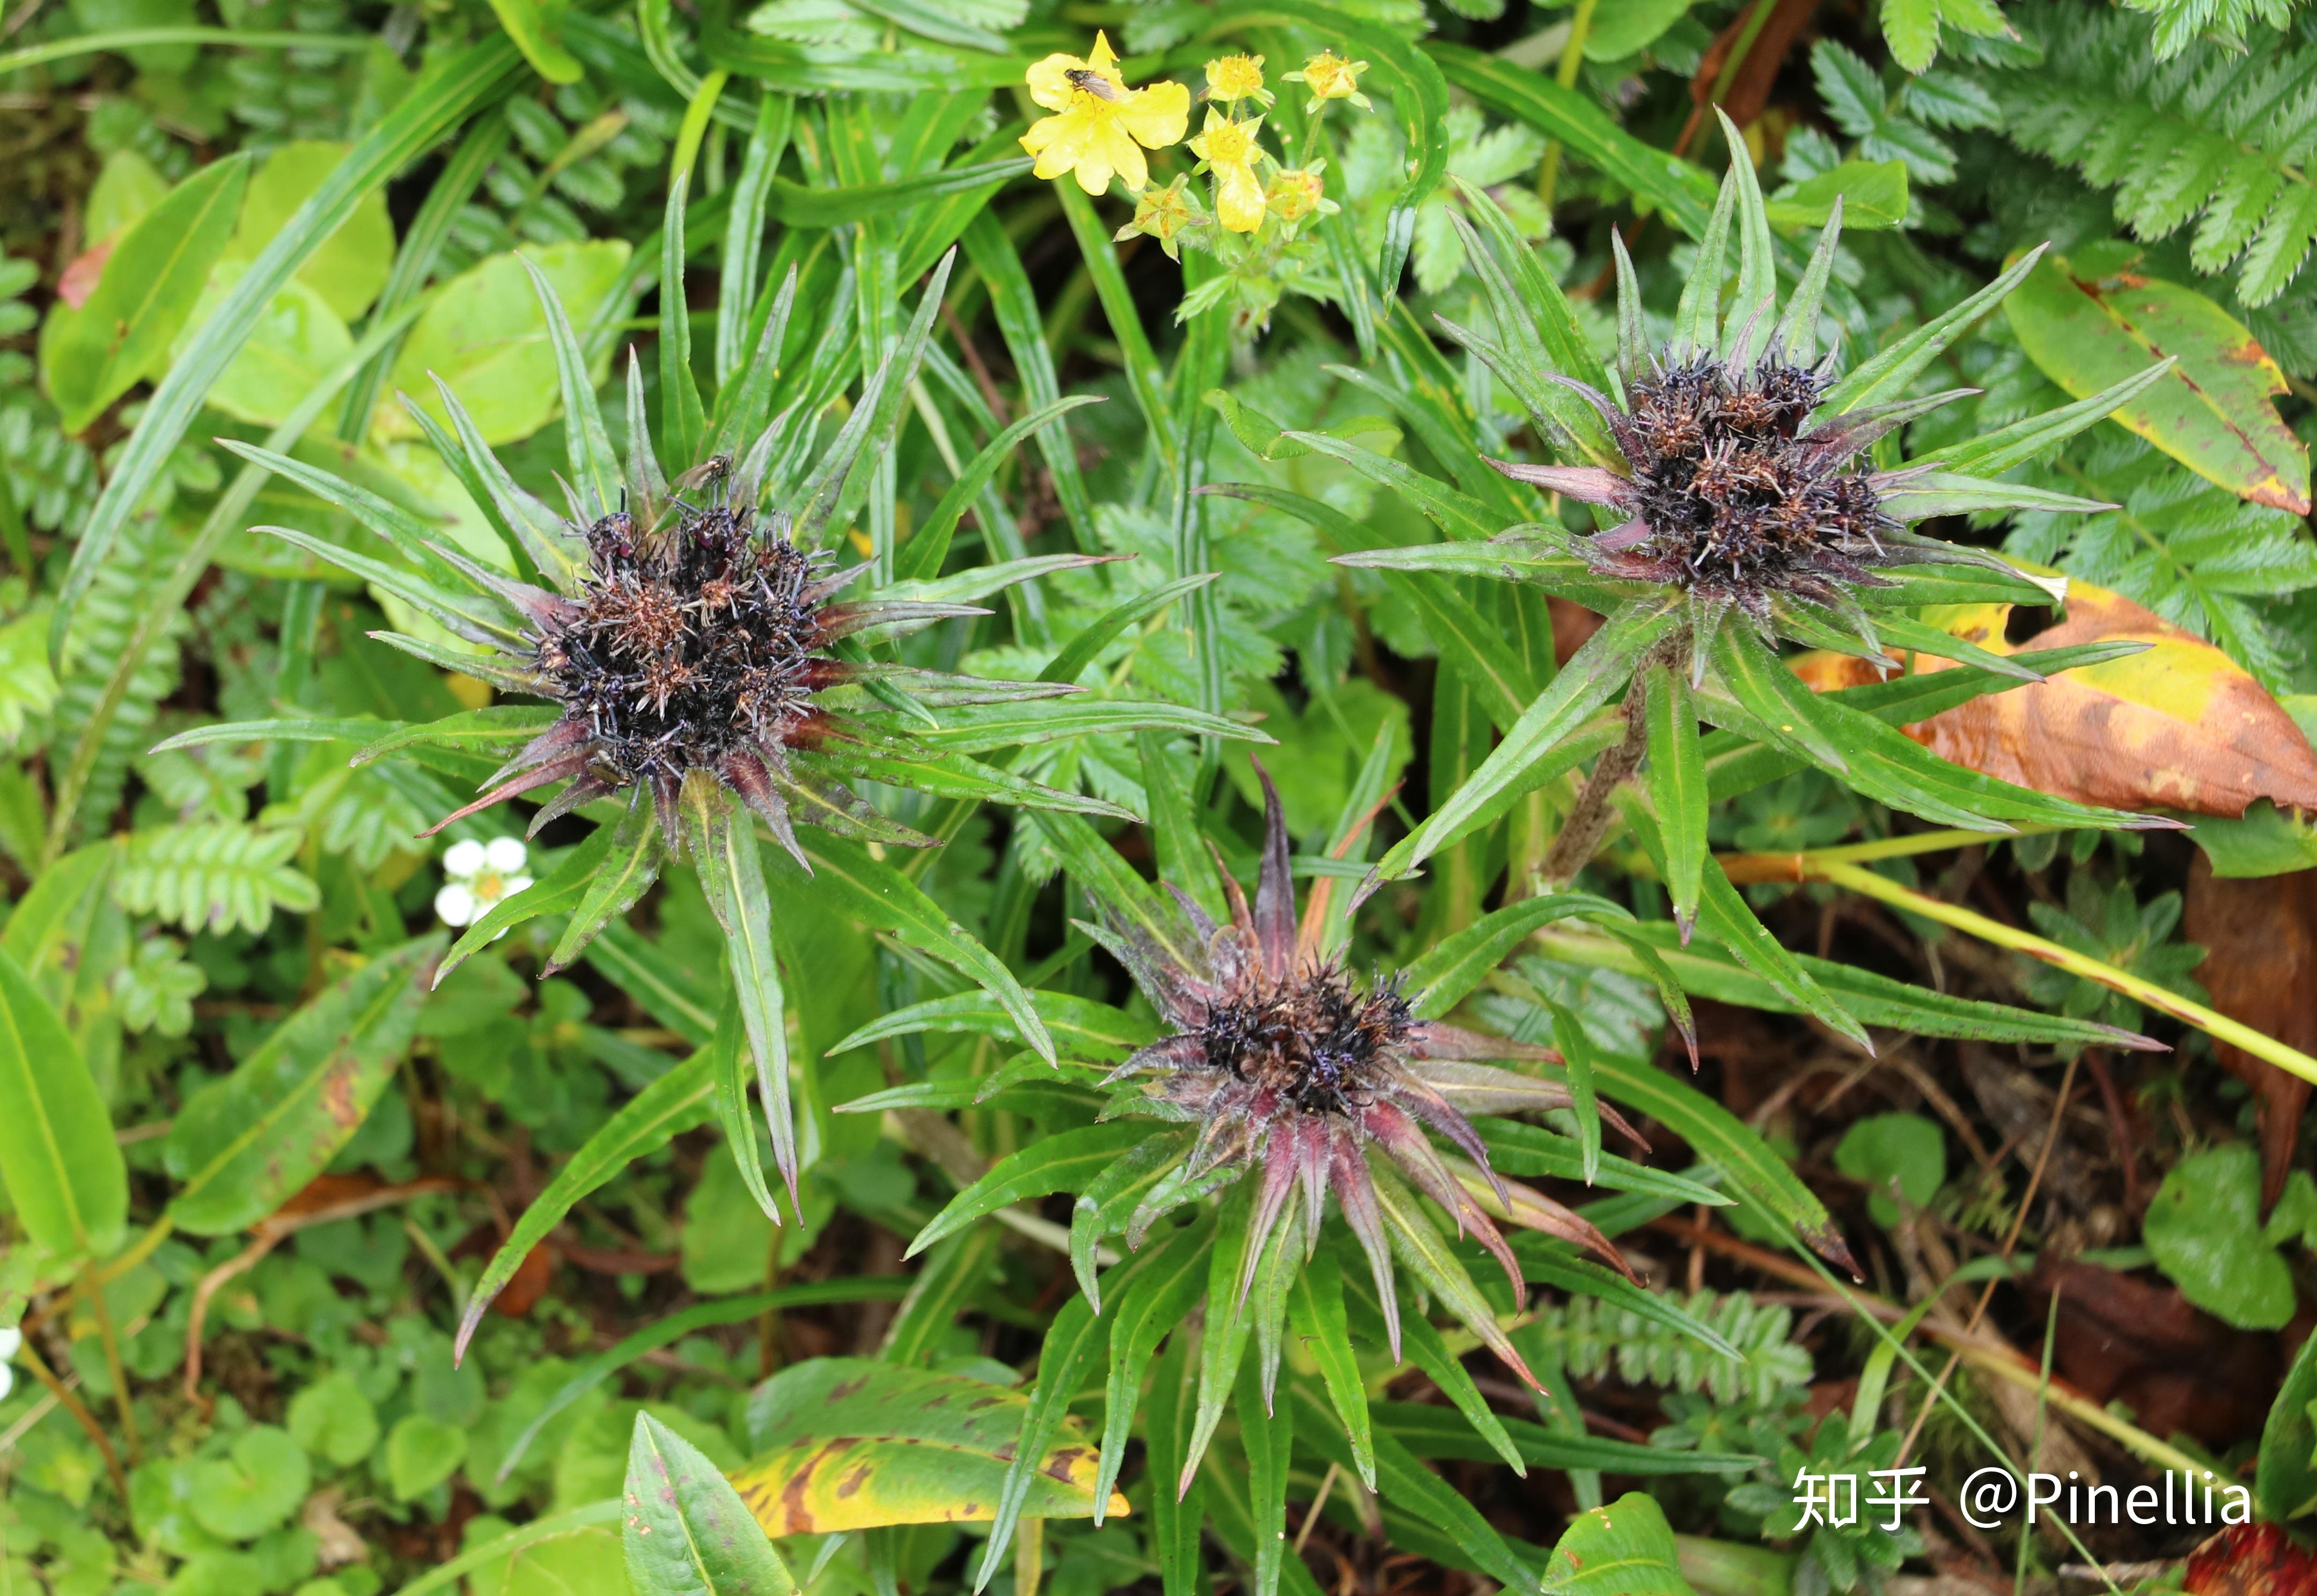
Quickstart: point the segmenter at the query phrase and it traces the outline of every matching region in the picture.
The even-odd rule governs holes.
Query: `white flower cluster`
[[[472,924],[497,903],[533,884],[532,876],[523,873],[528,858],[525,845],[514,837],[499,837],[486,844],[471,840],[456,841],[444,852],[443,865],[447,882],[434,898],[434,911],[444,923],[457,928]]]

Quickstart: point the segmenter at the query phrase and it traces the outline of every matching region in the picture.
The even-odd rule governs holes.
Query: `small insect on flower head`
[[[1036,158],[1034,175],[1049,179],[1072,175],[1088,195],[1103,194],[1115,175],[1134,191],[1148,185],[1148,168],[1142,150],[1166,148],[1182,140],[1187,125],[1189,90],[1168,81],[1129,90],[1116,70],[1117,59],[1105,35],[1098,32],[1094,49],[1085,58],[1057,53],[1031,65],[1025,76],[1033,101],[1056,114],[1039,120],[1020,140],[1024,148]]]
[[[1196,951],[1185,960],[1105,905],[1094,932],[1126,966],[1168,1027],[1168,1034],[1130,1056],[1108,1079],[1120,1092],[1109,1113],[1144,1113],[1196,1126],[1190,1146],[1123,1224],[1128,1244],[1138,1247],[1160,1215],[1248,1173],[1256,1177],[1234,1289],[1244,1303],[1260,1270],[1293,1268],[1282,1237],[1299,1237],[1305,1257],[1318,1245],[1330,1197],[1370,1267],[1395,1358],[1400,1324],[1391,1263],[1397,1243],[1437,1257],[1440,1241],[1413,1194],[1421,1193],[1493,1254],[1518,1293],[1524,1278],[1498,1222],[1534,1227],[1591,1248],[1621,1270],[1624,1262],[1595,1228],[1541,1194],[1498,1176],[1468,1114],[1552,1109],[1571,1104],[1553,1050],[1474,1033],[1418,1014],[1395,978],[1360,980],[1319,953],[1320,915],[1298,927],[1284,811],[1272,781],[1257,762],[1265,799],[1264,850],[1253,903],[1226,872],[1221,881],[1231,919],[1220,927],[1185,893],[1169,886],[1185,922],[1175,946]],[[1521,1378],[1534,1380],[1459,1266],[1457,1280],[1429,1282],[1481,1339]],[[1276,1374],[1276,1346],[1266,1350],[1266,1394]],[[1497,1066],[1497,1060],[1528,1061],[1529,1073]]]

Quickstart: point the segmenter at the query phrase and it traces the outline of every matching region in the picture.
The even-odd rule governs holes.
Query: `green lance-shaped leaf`
[[[1014,1533],[1038,1466],[1067,1416],[1069,1407],[1105,1347],[1090,1304],[1081,1296],[1068,1302],[1046,1330],[1041,1348],[1036,1380],[1022,1416],[1022,1427],[999,1493],[996,1512],[974,1578],[974,1591],[984,1591],[1012,1547]]]
[[[521,892],[496,902],[482,917],[468,927],[444,957],[434,977],[437,985],[469,957],[488,946],[509,928],[536,918],[567,911],[577,905],[609,856],[615,831],[611,826],[598,827],[547,872]]]
[[[1300,1272],[1291,1289],[1288,1306],[1291,1329],[1314,1361],[1350,1452],[1357,1476],[1372,1492],[1375,1485],[1375,1464],[1370,1407],[1356,1354],[1350,1340],[1345,1294],[1345,1277],[1335,1250],[1319,1250]]]
[[[828,1050],[831,1056],[894,1036],[928,1032],[949,1035],[978,1035],[1019,1045],[1025,1042],[1012,1015],[986,992],[974,991],[950,994],[888,1012],[841,1039]],[[1114,1061],[1156,1038],[1153,1021],[1106,1004],[1046,989],[1033,989],[1027,994],[1049,1033],[1065,1045],[1073,1058]]]
[[[1186,1128],[1154,1130],[1087,1183],[1073,1206],[1069,1251],[1074,1273],[1088,1303],[1100,1314],[1104,1305],[1102,1283],[1096,1272],[1097,1246],[1103,1238],[1123,1229],[1136,1208],[1180,1162],[1193,1133]]]
[[[995,1517],[1031,1398],[972,1378],[873,1360],[830,1358],[793,1365],[756,1388],[748,1404],[749,1430],[758,1455],[729,1478],[766,1533],[776,1538],[903,1524],[989,1522]],[[1051,1443],[1033,1458],[1020,1517],[1087,1517],[1094,1505],[1095,1450],[1065,1419],[1056,1423]],[[1128,1511],[1123,1496],[1106,1503],[1113,1515]]]
[[[662,1147],[675,1135],[705,1122],[712,1114],[713,1062],[710,1049],[702,1048],[649,1084],[592,1134],[527,1208],[477,1282],[460,1327],[454,1349],[461,1357],[487,1308],[530,1252],[559,1225],[571,1208],[638,1159]]]
[[[997,1255],[997,1233],[994,1227],[975,1227],[931,1250],[896,1314],[879,1354],[881,1360],[907,1367],[928,1358],[983,1283]]]
[[[350,216],[367,195],[506,87],[520,67],[521,56],[508,38],[494,34],[443,60],[369,131],[268,245],[172,365],[153,395],[84,528],[50,627],[50,659],[59,659],[75,611],[130,518],[144,502],[213,385],[250,336],[274,296]]]
[[[1248,1486],[1254,1576],[1250,1588],[1255,1596],[1278,1596],[1286,1550],[1285,1511],[1293,1438],[1294,1403],[1273,1401],[1257,1367],[1248,1366],[1241,1369],[1234,1403],[1248,1465]]]
[[[115,1022],[111,982],[130,955],[126,914],[112,899],[112,887],[124,848],[118,839],[108,838],[67,854],[43,871],[14,906],[0,936],[0,946],[52,1007],[86,1063],[92,1042]]]
[[[1108,1165],[1150,1135],[1151,1128],[1145,1123],[1128,1121],[1100,1124],[1047,1136],[997,1162],[987,1173],[958,1195],[912,1240],[907,1255],[912,1257],[993,1212],[1014,1203],[1084,1187]]]
[[[532,1442],[562,1413],[615,1375],[652,1352],[672,1346],[697,1331],[756,1321],[766,1312],[792,1307],[898,1300],[913,1284],[906,1276],[847,1277],[804,1283],[702,1303],[666,1316],[579,1363],[572,1375],[547,1398],[506,1449],[493,1477],[502,1484],[520,1465]]]
[[[729,414],[738,388],[733,379],[743,372],[750,307],[756,298],[757,267],[769,186],[797,121],[795,97],[769,91],[761,96],[738,179],[734,183],[719,274],[720,292],[713,363],[720,420],[738,420],[738,434],[751,434],[763,426],[764,416],[747,414],[753,407],[742,406],[740,415]],[[760,350],[756,364],[776,364],[782,343],[776,336],[769,341],[770,359]]]
[[[446,938],[438,934],[408,942],[335,982],[283,1022],[231,1074],[199,1090],[177,1116],[163,1148],[166,1165],[181,1184],[167,1213],[177,1229],[196,1235],[227,1235],[264,1219],[319,1173],[358,1129],[407,1049]]]
[[[1739,1474],[1765,1460],[1742,1453],[1695,1453],[1561,1431],[1510,1416],[1502,1416],[1503,1425],[1529,1466],[1558,1470],[1591,1469],[1643,1476]],[[1377,1426],[1419,1458],[1493,1462],[1494,1453],[1448,1410],[1428,1403],[1392,1402],[1375,1404]]]
[[[1602,1154],[1600,1119],[1595,1077],[1598,1051],[1575,1014],[1548,991],[1540,991],[1551,1014],[1555,1044],[1563,1057],[1580,1154],[1580,1177],[1587,1185],[1592,1185],[1597,1177]]]
[[[1544,1580],[1546,1590],[1578,1596],[1689,1596],[1692,1588],[1682,1574],[1677,1541],[1659,1503],[1645,1493],[1633,1492],[1611,1503],[1581,1511],[1555,1547]]]
[[[1039,303],[1014,244],[997,216],[986,209],[974,215],[960,237],[969,258],[989,291],[992,313],[1021,381],[1024,404],[1042,410],[1061,397]],[[1101,547],[1094,526],[1092,507],[1075,449],[1066,427],[1040,432],[1039,444],[1053,482],[1056,496],[1081,551]]]
[[[1500,1175],[1537,1176],[1572,1180],[1583,1179],[1584,1160],[1574,1141],[1556,1131],[1515,1120],[1481,1116],[1472,1120],[1490,1149],[1490,1163]],[[1664,1196],[1683,1203],[1721,1207],[1734,1200],[1712,1187],[1604,1152],[1599,1155],[1595,1183],[1614,1189]]]
[[[1913,381],[1938,354],[1984,315],[2003,300],[2032,271],[2046,247],[2037,246],[1978,292],[1963,300],[1847,373],[1823,396],[1815,417],[1828,417],[1905,398]]]
[[[547,321],[550,343],[555,356],[562,404],[570,483],[598,516],[618,507],[622,503],[622,483],[619,458],[610,444],[586,356],[559,298],[547,278],[528,257],[519,256]],[[572,571],[544,572],[567,592]]]
[[[1109,1371],[1105,1391],[1105,1418],[1096,1478],[1096,1524],[1105,1516],[1104,1509],[1122,1466],[1142,1383],[1160,1339],[1176,1332],[1177,1346],[1189,1339],[1179,1332],[1185,1318],[1198,1300],[1207,1276],[1205,1263],[1213,1227],[1202,1222],[1175,1230],[1115,1270],[1109,1314]],[[1156,1439],[1150,1457],[1154,1478],[1170,1477],[1180,1466],[1179,1456],[1163,1473]],[[1160,1423],[1155,1392],[1151,1424]],[[1169,1495],[1163,1488],[1154,1494],[1163,1501]]]
[[[693,1047],[703,1046],[714,1034],[718,1017],[702,1002],[694,977],[684,964],[626,925],[614,922],[589,946],[585,955],[589,964],[633,999],[652,1019]]]
[[[607,925],[622,916],[657,879],[665,848],[662,831],[655,813],[655,801],[645,784],[638,783],[631,792],[628,806],[616,826],[600,870],[593,876],[548,961],[544,973],[551,974],[568,966]]]
[[[1680,623],[1680,607],[1637,605],[1616,615],[1597,631],[1523,714],[1472,777],[1452,794],[1417,829],[1389,851],[1376,867],[1379,877],[1392,880],[1407,874],[1458,835],[1461,822],[1484,810],[1496,797],[1521,787],[1532,769],[1630,679],[1630,664]]]
[[[1710,806],[1700,739],[1686,673],[1668,666],[1657,666],[1646,672],[1642,681],[1648,761],[1647,784],[1650,801],[1656,812],[1667,855],[1667,886],[1676,921],[1686,942],[1696,920],[1704,859],[1708,851],[1707,820]]]
[[[1793,1226],[1806,1244],[1830,1261],[1856,1272],[1855,1260],[1821,1202],[1758,1134],[1706,1096],[1665,1071],[1602,1054],[1594,1061],[1597,1081],[1608,1097],[1665,1125],[1766,1211]]]
[[[1194,1407],[1195,1374],[1194,1337],[1177,1333],[1154,1373],[1147,1410],[1148,1467],[1154,1483],[1176,1478],[1184,1470]],[[1161,1486],[1151,1491],[1152,1546],[1159,1565],[1164,1596],[1194,1596],[1202,1583],[1200,1548],[1206,1493],[1204,1482],[1194,1475],[1189,1491],[1177,1494]]]
[[[636,1414],[623,1493],[625,1513],[622,1536],[628,1577],[638,1596],[792,1596],[799,1587],[761,1528],[720,1471],[700,1450],[647,1412]]]
[[[967,509],[971,507],[1000,466],[1013,456],[1018,444],[1025,438],[1048,427],[1071,410],[1099,401],[1099,396],[1081,395],[1059,399],[1016,420],[991,439],[952,483],[924,524],[900,550],[894,567],[897,581],[929,580],[938,576],[957,525]]]
[[[170,347],[193,311],[210,274],[236,230],[250,169],[250,157],[241,153],[213,163],[185,179],[126,231],[112,249],[94,291],[78,308],[58,303],[40,340],[41,374],[58,407],[62,430],[77,434],[138,381],[166,366]]]
[[[1248,1296],[1242,1296],[1241,1282],[1260,1270],[1264,1250],[1283,1246],[1293,1228],[1293,1197],[1266,1235],[1251,1224],[1251,1192],[1247,1183],[1234,1187],[1217,1214],[1213,1251],[1209,1254],[1205,1315],[1200,1341],[1197,1389],[1182,1464],[1173,1481],[1157,1480],[1154,1488],[1162,1493],[1171,1487],[1178,1502],[1185,1497],[1219,1425],[1255,1324]]]
[[[1720,1357],[1735,1360],[1743,1355],[1713,1327],[1685,1311],[1672,1298],[1645,1290],[1620,1274],[1589,1260],[1572,1256],[1569,1242],[1525,1230],[1511,1240],[1523,1266],[1540,1283],[1571,1294],[1597,1298],[1606,1306],[1630,1313],[1645,1323],[1659,1324]]]
[[[1400,1337],[1405,1358],[1430,1376],[1479,1436],[1515,1473],[1525,1473],[1525,1466],[1503,1426],[1437,1328],[1420,1314],[1401,1315]],[[1351,1315],[1371,1343],[1385,1340],[1387,1333],[1384,1306],[1370,1272],[1364,1268],[1342,1269],[1347,1259],[1338,1251],[1338,1275]],[[1423,1258],[1409,1260],[1427,1284],[1436,1273],[1456,1283],[1438,1295],[1454,1311],[1466,1314],[1480,1298],[1476,1288],[1435,1232]],[[1395,1192],[1379,1188],[1389,1222],[1396,1200],[1412,1209],[1404,1186]],[[1494,1323],[1492,1310],[1484,1315]],[[1406,1258],[1405,1247],[1395,1247]]]
[[[772,937],[770,899],[751,815],[736,796],[699,770],[687,775],[682,792],[685,825],[704,894],[722,929],[737,1004],[774,1150],[793,1209],[801,1215],[795,1133],[791,1100],[784,997]],[[750,1193],[776,1224],[780,1217],[764,1182],[753,1126],[745,1114],[745,1086],[738,1056],[726,1056],[719,1071],[718,1108]]]
[[[126,1169],[103,1098],[56,1010],[9,952],[0,949],[0,1096],[9,1106],[0,1116],[0,1173],[20,1224],[34,1245],[58,1257],[103,1256],[117,1248],[125,1224],[128,1197]]]
[[[1519,944],[1543,926],[1571,916],[1597,916],[1630,920],[1630,911],[1607,899],[1582,892],[1542,894],[1490,912],[1472,925],[1445,937],[1404,969],[1401,986],[1412,1012],[1420,1018],[1440,1018],[1448,1014]]]
[[[1481,1514],[1453,1487],[1429,1470],[1390,1432],[1380,1430],[1374,1437],[1378,1490],[1387,1502],[1453,1538],[1470,1562],[1511,1590],[1534,1590],[1535,1577]],[[1309,1439],[1313,1449],[1347,1470],[1355,1466],[1349,1449],[1336,1426],[1328,1422],[1322,1396],[1300,1376],[1292,1384],[1293,1398],[1299,1405],[1297,1434]]]
[[[765,1216],[776,1225],[782,1223],[779,1207],[765,1176],[754,1116],[749,1107],[747,1090],[752,1076],[753,1054],[738,1000],[729,999],[708,1048],[712,1056],[713,1101],[715,1114],[747,1191]]]
[[[1050,1063],[1056,1058],[1054,1045],[1029,998],[1013,973],[908,879],[855,844],[816,830],[799,834],[816,882],[871,928],[891,932],[905,944],[952,965],[987,991],[1013,1018],[1026,1045]],[[776,856],[775,868],[784,872],[797,867],[783,855]],[[1039,810],[1041,821],[1068,820],[1085,825],[1074,816],[1051,816]]]
[[[691,173],[688,160],[671,175],[663,220],[659,306],[659,372],[663,410],[660,444],[663,454],[679,472],[697,462],[705,431],[705,412],[691,366],[690,312],[684,291],[686,202]],[[722,87],[723,74],[719,73],[702,89],[711,103]]]
[[[1714,199],[1714,183],[1697,167],[1626,132],[1591,96],[1575,88],[1565,87],[1545,75],[1462,45],[1433,41],[1426,49],[1453,85],[1466,91],[1488,109],[1521,122],[1565,145],[1624,190],[1656,203],[1676,228],[1695,239],[1704,234]]]

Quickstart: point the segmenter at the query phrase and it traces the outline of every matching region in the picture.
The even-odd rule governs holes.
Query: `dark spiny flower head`
[[[1187,923],[1182,943],[1202,955],[1178,959],[1152,936],[1110,911],[1095,932],[1125,963],[1171,1031],[1133,1054],[1109,1077],[1125,1090],[1110,1110],[1147,1112],[1198,1127],[1187,1152],[1125,1222],[1127,1242],[1137,1247],[1159,1215],[1250,1172],[1257,1175],[1237,1291],[1244,1300],[1261,1269],[1277,1267],[1273,1236],[1299,1230],[1305,1255],[1318,1243],[1329,1196],[1370,1263],[1395,1358],[1400,1328],[1393,1282],[1393,1233],[1423,1234],[1418,1255],[1442,1254],[1413,1188],[1492,1252],[1518,1292],[1523,1275],[1498,1221],[1535,1227],[1593,1248],[1621,1269],[1623,1260],[1593,1227],[1537,1192],[1498,1178],[1468,1113],[1546,1109],[1570,1105],[1553,1050],[1484,1036],[1418,1016],[1396,978],[1359,981],[1318,953],[1318,916],[1298,928],[1284,815],[1275,790],[1257,764],[1266,797],[1265,847],[1253,905],[1227,873],[1221,877],[1231,920],[1219,927],[1184,892],[1174,893]],[[1460,1269],[1457,1280],[1426,1279],[1511,1368],[1531,1376]],[[1517,1072],[1479,1061],[1534,1060],[1538,1073]],[[1275,1345],[1266,1351],[1266,1390],[1275,1371]]]
[[[589,521],[566,524],[575,563],[568,593],[557,595],[480,570],[473,573],[523,615],[528,689],[561,705],[562,715],[495,775],[483,795],[435,827],[560,779],[570,784],[534,816],[532,831],[576,807],[631,788],[648,792],[673,848],[681,791],[689,774],[702,772],[742,799],[801,865],[807,863],[793,829],[797,819],[890,842],[920,846],[931,839],[880,818],[843,785],[803,765],[831,746],[873,754],[895,752],[903,736],[831,707],[833,690],[908,674],[837,657],[840,641],[873,632],[890,637],[949,616],[988,614],[979,606],[910,602],[835,603],[869,568],[836,569],[834,553],[799,547],[786,514],[757,510],[759,468],[717,455],[660,489],[633,483],[615,507]],[[1072,690],[1063,686],[989,683],[992,696],[1040,696]],[[980,695],[953,685],[944,701],[966,702]]]

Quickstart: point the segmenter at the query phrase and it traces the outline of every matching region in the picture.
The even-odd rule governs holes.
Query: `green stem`
[[[1579,0],[1556,68],[1555,80],[1562,88],[1573,88],[1581,67],[1584,50],[1598,0]],[[1554,202],[1562,148],[1560,139],[1550,142],[1542,160],[1537,184],[1538,198],[1549,213]]]
[[[2312,1082],[2317,1082],[2317,1059],[2210,1009],[2098,959],[1898,883],[1857,865],[1811,853],[1790,856],[1740,856],[1724,863],[1725,871],[1736,865],[1731,880],[1819,879],[1944,924],[1995,945],[2029,955],[2080,978],[2095,982]]]
[[[368,32],[341,35],[281,31],[246,32],[226,28],[187,26],[122,30],[54,40],[0,56],[0,76],[62,59],[151,46],[184,43],[225,45],[255,49],[293,49],[351,53],[370,49],[374,40]]]

